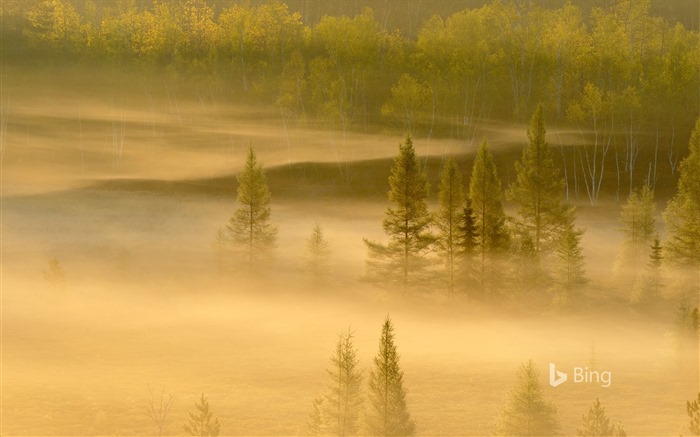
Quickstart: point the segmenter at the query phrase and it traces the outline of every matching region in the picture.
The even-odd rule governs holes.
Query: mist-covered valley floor
[[[154,98],[89,96],[78,100],[42,87],[23,91],[8,105],[2,169],[2,435],[153,435],[157,430],[146,415],[151,391],[175,396],[164,434],[182,434],[187,415],[204,392],[226,435],[304,435],[312,401],[324,387],[328,360],[340,331],[352,327],[365,377],[377,350],[382,321],[389,313],[394,321],[408,405],[420,435],[490,435],[522,362],[534,359],[545,396],[556,404],[563,434],[574,434],[589,406],[599,396],[612,420],[624,423],[628,435],[679,435],[688,427],[684,401],[696,398],[699,380],[697,350],[678,350],[673,333],[673,314],[678,297],[670,293],[652,316],[629,306],[630,291],[614,281],[613,267],[622,237],[618,231],[619,205],[607,199],[594,208],[578,202],[578,224],[587,230],[582,240],[591,282],[585,297],[565,309],[529,308],[521,311],[460,298],[448,303],[444,286],[436,283],[432,293],[413,295],[385,291],[361,281],[365,266],[364,237],[381,240],[389,167],[403,136],[391,131],[367,133],[331,131],[303,123],[284,124],[273,113],[209,102]],[[251,143],[265,166],[272,191],[272,220],[279,228],[274,258],[251,277],[243,266],[221,257],[214,246],[216,233],[235,210],[235,178]],[[332,275],[325,283],[311,283],[300,270],[304,244],[315,222],[322,224],[330,246]],[[433,204],[437,173],[443,156],[457,155],[463,163],[472,160],[477,143],[437,138],[415,138],[417,154],[428,159]],[[596,384],[566,384],[553,389],[546,381],[550,361],[565,369],[580,366],[612,371],[613,381],[608,389]],[[526,143],[525,126],[492,123],[482,129],[505,168],[513,164],[506,159]],[[43,278],[51,258],[58,259],[65,273],[65,287],[55,287]]]

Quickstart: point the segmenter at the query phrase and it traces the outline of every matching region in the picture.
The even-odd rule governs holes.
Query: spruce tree
[[[477,229],[474,214],[469,196],[465,196],[465,200],[460,219],[459,231],[458,236],[461,238],[457,240],[457,252],[461,260],[461,269],[462,277],[465,282],[465,296],[469,298],[469,290],[476,285],[475,280],[478,279],[478,266],[474,263],[477,247]]]
[[[389,179],[390,188],[388,194],[389,200],[393,206],[387,208],[383,228],[389,239],[388,245],[364,239],[369,251],[366,280],[390,286],[397,285],[406,290],[410,287],[419,283],[419,279],[424,278],[429,264],[425,256],[435,239],[428,231],[432,221],[427,204],[428,184],[427,177],[416,156],[411,138],[407,137],[405,143],[399,146],[399,155],[395,158]]]
[[[256,257],[272,248],[276,238],[277,230],[275,226],[270,223],[270,204],[271,195],[262,166],[257,160],[254,150],[250,146],[243,171],[238,176],[237,199],[239,206],[227,225],[227,231],[234,245],[247,253],[249,270],[252,270]]]
[[[552,152],[545,138],[546,133],[542,106],[539,105],[532,117],[528,134],[529,144],[523,151],[522,156],[515,164],[517,180],[507,192],[508,199],[517,205],[519,218],[515,222],[515,234],[520,238],[528,238],[533,242],[536,255],[540,257],[553,249],[571,214],[570,208],[562,202],[565,186],[559,170],[555,165]]]
[[[438,229],[437,244],[439,250],[444,258],[448,287],[448,299],[452,298],[454,294],[456,271],[461,264],[461,256],[460,243],[465,244],[466,237],[464,233],[464,192],[462,184],[462,175],[454,159],[450,158],[445,162],[441,174],[439,188],[439,199],[440,207],[436,217],[436,224]]]
[[[698,118],[689,142],[689,154],[682,162],[680,166],[680,174],[677,191],[668,205],[664,216],[670,237],[666,245],[667,253],[672,260],[697,270],[697,290],[700,294],[700,118]]]
[[[209,409],[209,403],[207,398],[202,394],[199,403],[195,402],[196,411],[195,413],[189,412],[189,421],[184,426],[184,430],[190,435],[200,437],[218,437],[220,430],[220,424],[218,418],[213,417],[212,413]]]
[[[648,309],[653,308],[658,302],[661,297],[663,285],[662,275],[663,249],[658,234],[653,237],[653,243],[650,247],[650,251],[645,273],[642,275],[635,286],[634,293],[634,301],[642,307]]]
[[[544,399],[539,381],[539,373],[530,359],[527,363],[523,363],[517,373],[517,382],[504,408],[496,425],[495,434],[499,436],[549,436],[558,435],[560,429],[557,417],[557,410],[554,404]]]
[[[618,275],[632,283],[638,276],[638,266],[644,264],[644,260],[648,253],[649,244],[656,232],[654,194],[649,184],[645,184],[642,188],[631,192],[622,210],[620,218],[621,230],[625,237],[617,262]]]
[[[589,409],[588,413],[582,416],[582,426],[576,430],[577,436],[585,437],[594,436],[608,437],[613,435],[614,427],[610,425],[610,421],[605,412],[605,409],[597,397],[596,400]]]
[[[687,413],[689,417],[689,423],[688,427],[692,435],[696,436],[700,436],[700,391],[698,394],[697,400],[691,401],[687,401],[686,407]]]
[[[327,435],[344,436],[356,435],[358,428],[358,421],[361,402],[361,388],[362,374],[358,367],[357,351],[353,344],[353,333],[349,330],[341,333],[330,361],[330,366],[327,371],[329,378],[327,386],[327,392],[324,396],[323,407],[324,422]]]
[[[505,225],[506,218],[502,203],[502,188],[491,153],[485,141],[478,151],[474,162],[470,179],[469,195],[476,231],[476,255],[478,259],[478,276],[479,286],[482,296],[495,291],[495,275],[498,258],[507,250],[509,243],[509,235]]]
[[[325,239],[323,230],[320,224],[316,223],[313,228],[312,232],[305,244],[304,265],[305,272],[311,277],[314,282],[319,283],[324,281],[330,273],[329,258],[330,260],[330,247],[328,241]]]
[[[588,282],[585,269],[585,260],[581,243],[581,239],[584,231],[574,227],[573,223],[567,223],[562,234],[559,238],[555,250],[556,255],[553,278],[555,291],[563,295],[561,298],[565,300],[569,297],[573,291],[583,286]]]
[[[315,398],[312,402],[312,409],[309,416],[307,424],[307,429],[308,435],[313,436],[322,436],[326,434],[326,425],[324,416],[323,412],[324,402],[323,396]]]
[[[394,341],[394,329],[391,319],[387,316],[382,328],[378,353],[374,359],[374,364],[370,372],[369,387],[369,403],[366,413],[365,434],[371,436],[411,436],[415,434],[415,425],[406,406],[406,391],[403,385],[403,373],[399,366],[399,358]]]

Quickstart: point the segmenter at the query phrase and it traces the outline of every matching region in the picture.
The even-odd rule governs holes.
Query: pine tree
[[[309,418],[307,424],[308,431],[308,435],[313,436],[321,436],[325,435],[326,431],[326,426],[323,413],[324,399],[321,395],[321,397],[315,398],[312,403],[312,410],[309,415]]]
[[[196,413],[189,412],[189,421],[184,426],[184,430],[190,435],[200,437],[218,437],[220,430],[220,424],[218,418],[213,418],[212,413],[209,409],[209,402],[203,393],[199,403],[195,402]]]
[[[652,308],[658,301],[661,297],[663,285],[662,274],[662,266],[664,255],[658,234],[653,237],[653,243],[650,247],[649,260],[647,264],[645,273],[640,278],[635,286],[635,294],[634,298],[635,302],[644,308]]]
[[[563,294],[562,298],[565,300],[570,296],[572,292],[588,283],[585,270],[585,259],[583,255],[583,249],[581,245],[581,239],[584,231],[581,229],[576,229],[572,223],[567,223],[560,238],[558,239],[555,251],[556,256],[553,279],[556,291]]]
[[[435,238],[428,232],[432,219],[427,206],[428,183],[426,174],[419,164],[410,136],[406,138],[405,144],[400,144],[400,154],[395,158],[389,179],[390,189],[388,193],[389,200],[394,206],[387,207],[386,216],[383,222],[383,228],[390,241],[385,245],[365,239],[369,254],[366,279],[386,285],[400,285],[405,292],[410,286],[418,284],[420,278],[426,274],[428,263],[425,256]]]
[[[495,289],[495,274],[498,257],[505,252],[509,244],[509,235],[505,225],[505,215],[502,203],[502,191],[493,158],[485,141],[478,151],[473,166],[470,180],[469,195],[476,227],[476,251],[479,261],[479,268],[478,273],[480,290],[483,296],[487,293],[493,294]]]
[[[605,409],[597,397],[596,400],[590,408],[587,414],[582,416],[582,427],[577,429],[577,436],[585,436],[583,437],[596,436],[607,437],[613,435],[614,427],[610,425],[610,421],[605,413]]]
[[[698,318],[698,307],[693,308],[690,303],[688,297],[684,294],[681,299],[677,308],[674,323],[675,336],[679,347],[683,348],[687,346],[698,347],[698,338],[700,334],[700,322]]]
[[[362,374],[358,367],[357,351],[353,344],[353,333],[349,330],[340,334],[336,347],[330,361],[331,366],[327,371],[329,378],[327,386],[328,393],[324,396],[323,406],[325,428],[328,435],[345,436],[356,435],[358,428],[358,420],[361,403],[361,388]]]
[[[530,359],[527,363],[523,363],[517,373],[518,381],[508,400],[496,425],[495,434],[501,436],[549,436],[558,435],[560,429],[557,417],[557,410],[554,404],[545,400],[543,396],[539,381],[539,373]]]
[[[616,268],[622,271],[618,272],[627,280],[635,280],[638,274],[638,266],[643,263],[648,251],[649,245],[656,231],[654,193],[647,183],[642,188],[631,192],[622,210],[620,219],[621,225],[620,229],[625,236],[620,254],[618,258]],[[631,270],[631,275],[626,273]]]
[[[452,298],[454,294],[456,271],[461,263],[460,243],[466,242],[463,225],[465,225],[463,217],[464,197],[462,182],[462,175],[454,159],[449,158],[445,163],[440,176],[439,195],[440,208],[437,214],[436,223],[439,232],[437,238],[437,246],[444,258],[448,285],[448,298]]]
[[[403,385],[403,373],[399,366],[399,358],[394,341],[394,328],[391,320],[388,315],[383,324],[378,353],[374,360],[374,365],[370,372],[369,389],[369,405],[367,410],[365,435],[374,436],[411,436],[415,434],[415,426],[406,407],[406,391]]]
[[[538,299],[534,292],[542,288],[542,282],[543,274],[539,257],[535,254],[534,243],[527,237],[516,242],[511,249],[513,257],[511,263],[512,267],[510,275],[515,306],[519,309],[523,309],[527,307],[540,306],[542,302]]]
[[[698,118],[689,142],[689,154],[682,162],[680,166],[680,174],[677,192],[668,205],[664,216],[670,237],[666,245],[667,253],[671,259],[681,264],[697,269],[697,290],[700,294],[700,118]]]
[[[305,245],[304,268],[307,274],[312,278],[314,282],[323,282],[328,276],[330,272],[329,262],[330,256],[329,242],[325,239],[323,230],[320,224],[314,224],[311,234],[307,240]]]
[[[515,234],[522,238],[528,238],[533,242],[536,256],[540,257],[553,249],[559,236],[568,220],[571,212],[569,207],[562,203],[564,192],[564,181],[555,165],[552,152],[545,138],[546,133],[542,106],[540,104],[532,117],[528,134],[529,144],[523,151],[522,157],[515,164],[517,179],[507,192],[508,199],[517,205],[519,218],[515,222]]]
[[[238,176],[237,200],[240,206],[230,219],[227,228],[229,234],[234,244],[247,252],[249,269],[252,270],[256,256],[272,248],[276,238],[277,230],[275,226],[269,223],[271,213],[269,204],[271,195],[262,166],[257,160],[254,150],[250,146],[243,171]]]
[[[692,435],[696,436],[700,436],[700,393],[699,391],[697,400],[691,401],[687,401],[687,413],[689,417],[689,429]]]
[[[471,200],[469,196],[465,196],[465,202],[462,210],[460,227],[458,236],[462,238],[457,240],[459,251],[463,256],[471,256],[477,247],[477,240],[478,234]]]
[[[465,196],[465,200],[460,219],[459,231],[458,236],[461,238],[457,240],[457,252],[462,262],[461,268],[462,274],[466,287],[465,286],[466,297],[469,298],[469,290],[475,286],[478,278],[478,266],[474,264],[477,248],[477,229],[474,214],[469,196]]]

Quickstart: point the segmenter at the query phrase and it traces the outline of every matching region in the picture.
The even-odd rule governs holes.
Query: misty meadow
[[[0,141],[1,259],[0,435],[517,436],[619,436],[700,435],[699,303],[700,279],[700,5],[691,0],[465,0],[461,1],[7,0],[0,2]]]

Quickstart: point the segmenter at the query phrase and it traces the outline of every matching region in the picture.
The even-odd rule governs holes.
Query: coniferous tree
[[[209,402],[203,393],[199,403],[195,402],[196,411],[195,413],[189,412],[189,421],[184,426],[184,430],[190,435],[200,437],[218,437],[220,430],[220,424],[218,418],[213,417],[212,413],[209,409]]]
[[[457,242],[460,253],[464,256],[468,256],[474,253],[477,246],[477,238],[478,236],[475,218],[471,200],[469,196],[465,196],[465,202],[462,210],[459,236],[462,238]]]
[[[700,118],[698,118],[689,142],[689,154],[682,162],[680,166],[680,174],[677,192],[669,203],[664,216],[670,237],[666,245],[667,253],[672,260],[697,270],[697,289],[700,293]]]
[[[656,231],[655,207],[654,202],[654,194],[649,184],[645,184],[641,189],[631,192],[622,210],[620,219],[621,225],[621,230],[625,236],[621,251],[618,257],[616,268],[620,277],[629,281],[636,280],[638,273],[638,266],[643,263],[648,251],[649,245]]]
[[[523,363],[517,373],[517,382],[504,408],[496,425],[495,434],[501,436],[549,436],[558,435],[560,429],[557,417],[557,410],[554,404],[544,399],[539,381],[539,373],[530,359],[527,363]]]
[[[684,294],[681,299],[677,308],[674,323],[675,334],[678,346],[682,348],[687,346],[698,347],[698,338],[700,334],[700,323],[697,307],[693,308],[687,296]]]
[[[321,436],[325,435],[326,431],[326,425],[324,417],[323,409],[324,405],[324,400],[323,396],[315,398],[312,402],[312,411],[310,412],[307,424],[308,431],[308,435],[315,436]]]
[[[478,278],[478,266],[474,263],[477,247],[477,229],[474,214],[469,196],[467,194],[460,218],[461,222],[459,226],[460,230],[458,236],[462,238],[457,241],[457,250],[462,262],[461,268],[462,276],[465,281],[465,286],[466,297],[469,297],[469,290],[475,286]]]
[[[327,386],[327,393],[324,397],[323,406],[323,414],[325,427],[327,435],[344,436],[356,435],[358,428],[358,421],[361,402],[361,388],[362,374],[358,367],[357,351],[353,344],[353,333],[349,330],[340,334],[336,347],[330,361],[330,366],[327,371],[329,378]]]
[[[693,436],[700,436],[700,393],[699,391],[697,400],[692,401],[687,401],[686,407],[689,418],[689,423],[688,427]]]
[[[405,144],[400,144],[400,154],[395,158],[389,179],[390,189],[388,193],[389,201],[394,205],[387,208],[386,216],[383,222],[383,229],[390,239],[387,245],[364,239],[369,251],[366,279],[387,285],[399,285],[405,290],[418,283],[419,279],[426,273],[428,265],[426,254],[435,238],[428,232],[432,219],[426,201],[429,187],[425,173],[419,163],[410,137],[406,138]]]
[[[271,195],[262,166],[257,160],[254,150],[250,146],[243,171],[238,176],[237,200],[239,204],[238,209],[230,219],[226,227],[231,240],[237,248],[242,248],[247,254],[249,269],[252,270],[256,257],[260,254],[265,252],[273,247],[276,237],[277,231],[276,227],[270,223],[270,204]]]
[[[330,249],[328,241],[325,239],[323,230],[320,224],[315,224],[309,237],[306,241],[304,259],[304,268],[307,274],[312,278],[314,282],[323,282],[328,276],[330,272],[329,260],[330,258]]]
[[[663,286],[662,273],[662,266],[664,255],[658,234],[653,237],[653,243],[650,247],[649,259],[647,264],[645,273],[640,278],[635,287],[635,294],[634,299],[636,303],[645,308],[650,308],[660,300]]]
[[[585,259],[583,255],[583,249],[581,245],[581,239],[583,234],[583,230],[574,228],[573,223],[567,223],[562,234],[558,240],[555,249],[556,258],[555,263],[553,279],[555,291],[563,294],[562,298],[566,300],[574,290],[583,286],[588,282],[585,270]]]
[[[497,259],[507,250],[509,243],[509,235],[505,225],[505,215],[502,203],[502,188],[491,153],[485,141],[478,151],[473,166],[470,181],[469,194],[476,230],[476,255],[478,259],[478,278],[480,291],[483,297],[488,293],[493,294],[495,289],[495,278]]]
[[[66,286],[66,274],[57,258],[50,258],[48,262],[48,270],[44,270],[42,273],[45,280],[53,287],[62,290],[64,290]]]
[[[596,400],[589,409],[588,413],[582,416],[582,426],[576,430],[578,436],[588,437],[591,436],[596,436],[605,437],[612,436],[614,431],[614,426],[610,425],[610,420],[605,413],[605,409],[597,397]]]
[[[570,219],[571,209],[562,202],[564,194],[564,181],[555,165],[552,152],[545,138],[546,133],[542,105],[539,105],[532,117],[528,134],[529,144],[524,150],[521,158],[515,164],[517,177],[516,181],[507,192],[508,199],[517,204],[519,217],[515,222],[515,233],[520,238],[529,238],[533,243],[536,256],[540,257],[553,249],[564,227]]]
[[[439,232],[437,238],[437,245],[444,259],[448,285],[448,298],[453,298],[457,270],[461,264],[461,257],[460,242],[465,245],[466,239],[463,228],[466,224],[463,219],[464,197],[462,182],[462,175],[454,159],[450,158],[445,163],[440,177],[439,196],[440,208],[436,216],[436,224]]]
[[[411,436],[415,434],[415,425],[406,406],[406,391],[403,385],[403,372],[399,366],[399,358],[394,341],[394,329],[391,319],[387,316],[382,328],[378,353],[374,359],[374,364],[370,372],[369,389],[369,403],[366,415],[365,434],[372,436]]]

